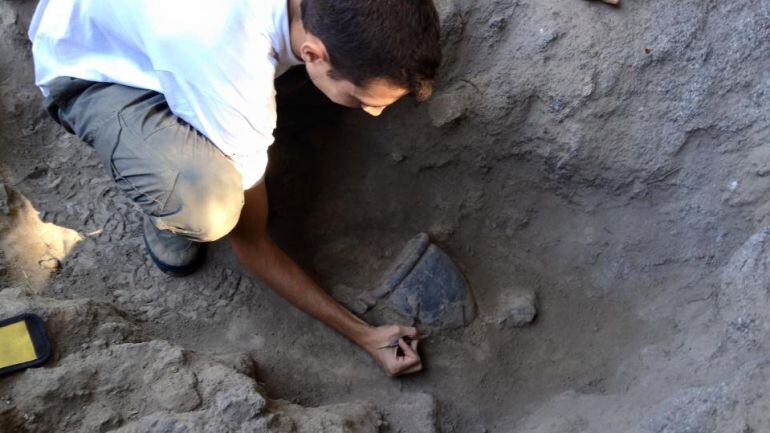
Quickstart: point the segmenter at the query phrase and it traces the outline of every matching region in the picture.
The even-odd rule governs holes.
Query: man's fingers
[[[413,369],[416,367],[421,366],[421,361],[417,358],[404,358],[401,364],[398,369],[398,374],[402,374],[402,373]]]
[[[608,4],[617,5],[619,4],[620,0],[601,0],[604,2]]]
[[[401,348],[404,353],[405,357],[409,358],[413,358],[419,361],[419,356],[415,350],[408,344],[402,339],[399,339],[398,342],[399,348]],[[414,340],[413,339],[412,344],[416,341]]]
[[[401,341],[401,339],[405,340],[415,353],[416,351],[417,353],[419,341],[421,336],[418,329],[413,327],[401,327],[401,332],[402,338],[398,341]]]
[[[407,336],[413,339],[419,338],[419,332],[416,328],[412,327],[400,326],[398,330],[400,335],[403,336]]]
[[[418,353],[418,346],[420,341],[417,337],[410,342],[410,346],[415,353]]]
[[[395,348],[394,358],[388,361],[387,364],[390,365],[386,368],[389,376],[398,376],[412,370],[421,365],[421,359],[413,353],[408,345],[404,345],[404,347]],[[398,350],[402,350],[399,356]]]
[[[405,374],[412,374],[420,371],[423,369],[423,365],[420,363],[417,364],[409,369],[408,369],[401,374],[407,375]]]
[[[378,342],[377,351],[371,352],[385,370],[387,374],[391,377],[414,373],[422,370],[422,363],[418,351],[421,335],[417,328],[408,326],[398,325],[389,325],[391,326],[381,328],[383,332]],[[380,351],[387,348],[392,350]]]
[[[420,371],[424,368],[423,367],[421,363],[419,363],[405,370],[399,372],[396,376],[401,376],[415,373]]]

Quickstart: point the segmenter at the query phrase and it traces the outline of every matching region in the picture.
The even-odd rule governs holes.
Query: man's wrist
[[[363,349],[370,353],[374,350],[373,346],[375,342],[374,333],[375,327],[363,322],[356,324],[355,328],[351,330],[350,334],[347,336],[350,340]]]

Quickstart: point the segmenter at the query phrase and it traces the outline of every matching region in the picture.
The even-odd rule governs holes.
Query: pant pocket
[[[107,166],[111,175],[121,190],[148,215],[156,217],[168,216],[178,212],[178,208],[169,207],[169,198],[173,192],[179,177],[179,170],[164,163],[165,159],[156,152],[148,142],[128,128],[122,114],[117,113],[119,127],[110,133],[112,146],[108,157]]]
[[[181,121],[171,110],[165,98],[162,94],[148,90],[146,93],[141,95],[120,112],[125,124],[133,134],[145,140],[149,140],[155,134],[171,127],[178,126]]]

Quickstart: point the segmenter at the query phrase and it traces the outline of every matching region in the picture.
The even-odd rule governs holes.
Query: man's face
[[[385,79],[374,79],[364,86],[357,86],[347,80],[338,80],[331,77],[328,68],[317,68],[312,65],[306,65],[310,77],[316,87],[335,103],[352,108],[359,108],[373,116],[379,116],[383,111],[408,93],[406,88],[394,85]]]

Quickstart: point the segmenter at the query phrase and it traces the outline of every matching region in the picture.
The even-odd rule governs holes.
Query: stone
[[[770,173],[770,146],[765,144],[754,149],[749,157],[754,174],[759,177],[767,177]]]
[[[122,419],[119,413],[111,408],[97,402],[86,409],[85,417],[83,421],[83,431],[105,432],[113,429],[119,427]]]
[[[235,428],[255,418],[262,410],[266,404],[265,400],[256,390],[253,384],[244,383],[240,383],[237,387],[228,389],[217,394],[215,398],[215,402],[224,423],[232,428]]]
[[[549,29],[545,28],[541,28],[537,31],[539,32],[540,39],[538,43],[538,51],[545,51],[548,47],[551,44],[558,39],[559,35],[556,31]]]
[[[53,257],[43,257],[38,263],[41,268],[52,271],[58,271],[61,267],[61,262],[57,259]]]
[[[650,424],[650,431],[658,433],[720,432],[731,433],[742,433],[754,431],[746,428],[745,421],[732,419],[738,405],[738,400],[730,394],[727,386],[722,385],[713,387],[685,389],[659,404],[657,411]]]
[[[400,395],[387,414],[389,422],[389,431],[393,433],[438,433],[437,425],[438,407],[436,400],[432,395],[425,393],[416,393],[414,394]]]
[[[509,328],[523,327],[531,323],[535,318],[537,313],[536,296],[534,291],[524,290],[503,291],[499,305],[499,310],[495,319],[498,326]]]
[[[592,95],[594,91],[595,86],[594,86],[593,82],[592,82],[583,86],[581,93],[581,96],[586,97],[588,97]]]
[[[406,155],[398,151],[395,151],[390,153],[390,157],[392,161],[396,163],[400,163],[404,161],[406,159]]]
[[[289,418],[294,424],[295,428],[294,433],[378,433],[382,424],[382,417],[375,407],[369,404],[353,403],[336,404],[317,408],[303,408],[294,404],[283,403],[277,409],[278,414]]]
[[[441,92],[433,96],[428,104],[428,114],[432,125],[437,128],[441,128],[446,127],[456,122],[464,116],[469,106],[469,93],[466,86],[461,86]]]
[[[175,368],[170,369],[161,379],[153,383],[151,387],[153,391],[153,399],[159,407],[165,410],[179,412],[183,412],[192,410],[196,408],[201,404],[201,400],[196,390],[196,377],[190,370]]]
[[[767,293],[770,286],[770,227],[766,227],[751,237],[736,251],[723,271],[721,287],[717,295],[717,305],[719,314],[726,324],[725,330],[727,341],[738,347],[750,349],[763,347],[770,348],[770,342],[766,330],[770,325],[770,298]]]
[[[366,301],[362,298],[352,299],[350,302],[345,303],[345,306],[349,309],[354,313],[358,315],[364,315],[376,301],[372,303]]]
[[[0,213],[5,215],[9,215],[10,211],[9,198],[8,193],[4,184],[0,182]]]
[[[248,353],[240,352],[231,352],[227,353],[219,353],[210,355],[217,362],[245,376],[255,378],[257,366],[256,361]]]

